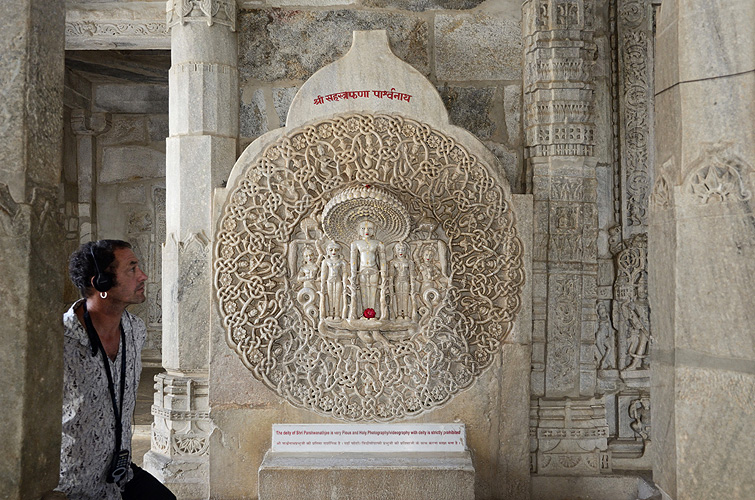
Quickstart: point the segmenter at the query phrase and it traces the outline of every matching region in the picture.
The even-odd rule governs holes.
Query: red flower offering
[[[375,318],[376,314],[375,310],[371,308],[366,308],[363,312],[363,316],[368,319],[370,319]]]

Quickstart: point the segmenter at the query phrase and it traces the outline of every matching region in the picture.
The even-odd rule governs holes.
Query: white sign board
[[[272,451],[279,452],[296,452],[301,453],[314,452],[341,453],[345,452],[362,453],[384,452],[389,453],[412,452],[462,452],[467,450],[464,424],[451,423],[447,424],[273,424]]]

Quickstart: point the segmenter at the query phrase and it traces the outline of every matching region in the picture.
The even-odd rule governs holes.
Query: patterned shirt
[[[57,489],[67,494],[69,500],[121,500],[121,488],[133,475],[131,468],[119,484],[105,482],[113,459],[115,446],[115,419],[101,352],[93,357],[90,341],[86,331],[74,311],[82,305],[83,299],[75,303],[64,315],[64,359],[62,435],[59,484]],[[146,338],[146,328],[142,320],[124,310],[121,321],[126,341],[126,372],[122,411],[122,449],[131,450],[131,422],[135,405],[136,393],[141,373],[141,351]],[[116,360],[108,360],[115,389],[116,399],[120,407],[121,358],[123,354],[120,342]]]

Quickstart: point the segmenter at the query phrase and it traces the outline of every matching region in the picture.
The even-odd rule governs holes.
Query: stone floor
[[[152,420],[151,407],[153,403],[154,393],[154,376],[164,371],[159,365],[155,366],[145,363],[142,372],[140,383],[137,394],[133,425],[132,450],[132,461],[140,467],[142,464],[144,455],[150,448],[150,432]]]

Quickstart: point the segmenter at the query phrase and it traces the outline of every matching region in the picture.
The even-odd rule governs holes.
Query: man
[[[67,494],[69,500],[86,499],[157,498],[176,499],[173,495],[152,476],[131,464],[131,423],[141,371],[141,351],[146,338],[146,329],[143,321],[126,311],[127,306],[144,302],[147,276],[141,269],[130,244],[119,240],[101,240],[82,245],[69,259],[69,276],[83,296],[64,314],[64,383],[61,454],[59,490]],[[151,493],[143,493],[145,486]]]

